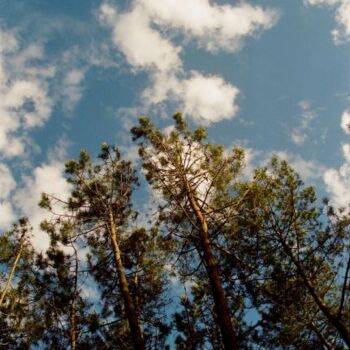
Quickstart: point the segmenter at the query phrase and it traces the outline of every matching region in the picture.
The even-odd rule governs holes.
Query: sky
[[[147,115],[162,129],[172,124],[172,115],[180,110],[192,126],[202,125],[208,128],[210,141],[230,147],[238,145],[246,149],[248,170],[263,164],[274,154],[288,160],[301,175],[306,183],[316,186],[319,194],[330,198],[333,204],[339,207],[350,203],[350,140],[347,125],[350,121],[349,97],[350,29],[350,0],[266,0],[262,1],[206,0],[49,0],[0,0],[0,230],[6,230],[19,216],[28,216],[34,228],[33,244],[39,249],[47,248],[49,240],[37,227],[47,214],[37,204],[43,191],[65,198],[70,189],[64,178],[64,160],[78,157],[80,149],[86,149],[96,156],[102,141],[118,145],[126,158],[136,160],[137,150],[131,139],[129,131],[140,115]]]

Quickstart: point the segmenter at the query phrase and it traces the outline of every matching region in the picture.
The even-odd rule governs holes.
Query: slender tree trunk
[[[70,334],[71,348],[72,350],[76,350],[77,348],[77,344],[78,332],[77,328],[76,311],[76,304],[75,304],[77,292],[78,282],[78,260],[77,251],[73,243],[72,242],[72,247],[74,251],[75,262],[74,279],[74,289],[73,298],[70,304],[69,313],[70,311]]]
[[[219,268],[215,257],[212,252],[211,245],[209,239],[207,222],[204,217],[187,181],[185,180],[186,189],[192,210],[194,211],[199,227],[199,239],[204,261],[208,276],[213,296],[216,314],[225,350],[238,350],[237,337],[233,328],[224,290],[221,283]]]
[[[342,314],[343,307],[344,305],[346,292],[349,287],[350,289],[350,284],[348,284],[349,275],[350,271],[350,253],[348,258],[347,265],[345,273],[343,285],[341,299],[340,303],[337,317],[340,318]]]
[[[70,336],[71,348],[72,350],[76,350],[77,348],[77,338],[76,319],[76,315],[75,304],[73,300],[70,306]]]
[[[322,343],[327,350],[334,350],[334,348],[327,340],[317,328],[312,321],[310,324],[311,329],[315,332]]]
[[[128,283],[125,275],[124,268],[121,257],[121,253],[118,242],[117,237],[115,224],[112,211],[109,211],[108,226],[114,254],[114,260],[118,275],[122,294],[124,301],[125,309],[130,329],[131,335],[135,350],[145,350],[145,345],[139,322],[137,315],[137,311],[134,303],[131,296],[129,289]]]
[[[1,294],[0,299],[0,306],[2,306],[4,300],[13,278],[20,258],[24,248],[24,240],[22,237],[20,244],[20,246],[10,272],[8,279],[4,288]]]
[[[293,264],[296,266],[297,270],[314,301],[320,310],[328,320],[338,332],[341,337],[345,342],[350,350],[350,328],[348,329],[340,319],[335,315],[331,311],[324,303],[317,294],[317,293],[314,287],[311,283],[306,275],[304,270],[299,261],[295,259],[293,253],[287,244],[281,238],[281,242],[283,246],[285,251],[290,258]]]

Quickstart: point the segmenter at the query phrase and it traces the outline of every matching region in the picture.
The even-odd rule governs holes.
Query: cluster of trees
[[[27,220],[22,220],[0,236],[0,349],[158,349],[225,349],[350,349],[350,234],[350,214],[345,210],[335,211],[326,201],[321,205],[312,187],[306,187],[296,172],[284,161],[273,159],[268,166],[256,169],[253,178],[244,177],[244,151],[238,148],[228,152],[221,146],[210,143],[203,128],[191,131],[178,113],[173,130],[168,134],[157,128],[147,118],[141,117],[138,125],[132,129],[133,138],[138,144],[143,172],[158,201],[157,212],[144,227],[135,224],[138,214],[132,205],[134,189],[140,185],[136,171],[130,162],[122,159],[117,148],[103,144],[98,160],[91,160],[87,151],[82,151],[79,159],[66,162],[67,180],[71,187],[70,197],[64,200],[51,194],[43,194],[40,205],[51,213],[50,219],[42,223],[41,227],[51,238],[50,248],[44,253],[37,252],[31,244],[31,227]]]

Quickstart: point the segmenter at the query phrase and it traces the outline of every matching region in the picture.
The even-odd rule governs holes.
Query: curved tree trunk
[[[131,296],[122,261],[121,257],[121,253],[118,242],[117,237],[115,224],[113,216],[113,212],[109,211],[108,226],[113,250],[114,254],[114,259],[115,265],[119,279],[121,289],[121,293],[123,297],[124,301],[126,315],[128,320],[132,340],[134,344],[134,350],[145,350],[145,344],[137,315],[137,311],[134,303]]]

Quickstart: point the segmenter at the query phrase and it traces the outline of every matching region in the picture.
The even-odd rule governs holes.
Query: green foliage
[[[252,185],[255,189],[246,198],[240,209],[238,225],[240,234],[238,244],[232,244],[231,251],[236,251],[240,259],[239,266],[244,277],[255,306],[261,313],[262,321],[258,336],[262,344],[268,347],[297,348],[309,349],[325,347],[327,342],[337,349],[345,349],[344,338],[340,335],[336,325],[327,315],[328,312],[335,315],[341,298],[340,294],[344,281],[339,263],[349,258],[347,250],[349,244],[348,225],[340,225],[344,218],[348,223],[348,217],[339,218],[324,215],[325,209],[317,207],[315,191],[313,187],[305,187],[300,178],[286,162],[273,158],[269,167],[257,170]],[[344,309],[337,317],[340,322],[347,323],[348,318]],[[317,298],[325,306],[324,310],[318,305]]]
[[[350,273],[350,214],[346,208],[336,209],[326,200],[320,202],[313,187],[305,186],[300,177],[286,162],[274,157],[266,167],[257,168],[251,180],[244,175],[244,151],[238,147],[228,152],[223,146],[209,143],[205,128],[190,129],[181,114],[174,114],[174,129],[168,134],[157,128],[144,116],[132,130],[133,138],[139,145],[139,153],[145,176],[159,201],[156,219],[147,227],[137,226],[138,213],[132,208],[133,193],[140,183],[132,163],[122,159],[118,147],[102,144],[98,159],[92,159],[87,151],[81,151],[79,159],[66,162],[66,178],[71,187],[70,197],[66,200],[44,193],[39,205],[53,214],[40,225],[50,238],[50,247],[47,252],[36,252],[31,245],[31,229],[27,219],[22,219],[9,230],[0,235],[0,292],[4,292],[4,301],[0,308],[0,349],[30,349],[39,348],[62,349],[134,349],[135,345],[125,295],[129,295],[147,350],[166,349],[173,343],[178,350],[225,349],[210,271],[213,265],[219,273],[219,280],[236,334],[240,349],[326,349],[343,350],[349,347],[350,301],[349,287]],[[97,295],[89,296],[88,287],[95,289]],[[204,251],[203,236],[211,253]],[[169,287],[169,279],[174,281],[172,293]]]
[[[67,200],[66,209],[70,219],[59,218],[55,224],[58,237],[51,232],[51,237],[53,246],[58,241],[63,244],[67,244],[72,238],[78,242],[80,246],[86,246],[89,250],[86,268],[94,279],[101,295],[100,302],[102,306],[101,311],[94,314],[94,324],[91,329],[98,327],[98,332],[106,341],[105,348],[113,348],[118,344],[119,349],[129,349],[133,347],[133,343],[128,326],[129,315],[126,310],[125,297],[120,272],[126,275],[128,292],[135,306],[138,317],[142,325],[144,334],[147,344],[163,344],[168,329],[164,321],[162,309],[165,304],[163,297],[165,282],[162,260],[157,241],[157,230],[148,231],[142,228],[132,228],[132,222],[136,217],[137,213],[132,209],[131,200],[132,191],[139,184],[130,162],[121,159],[119,150],[115,147],[103,143],[97,162],[92,162],[90,156],[86,151],[82,151],[77,161],[72,160],[66,163],[67,180],[72,186],[71,196]],[[115,249],[119,250],[123,266],[118,266]],[[116,231],[116,242],[118,249],[114,246],[112,234],[113,226]],[[102,342],[95,337],[95,341]]]

